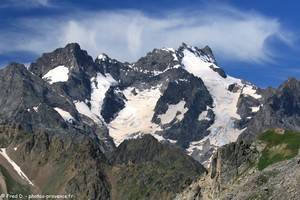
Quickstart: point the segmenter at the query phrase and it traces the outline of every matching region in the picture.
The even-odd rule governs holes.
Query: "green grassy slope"
[[[260,135],[258,139],[263,142],[267,144],[263,151],[258,163],[258,169],[261,170],[272,164],[295,157],[298,153],[300,148],[300,132],[286,131],[282,134],[280,134],[273,130],[269,130]]]

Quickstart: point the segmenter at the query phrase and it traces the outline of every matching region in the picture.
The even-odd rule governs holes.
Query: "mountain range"
[[[300,129],[300,81],[292,77],[277,88],[260,88],[244,80],[232,77],[219,66],[209,46],[202,48],[190,46],[184,43],[177,49],[167,48],[155,49],[134,63],[122,62],[101,53],[95,60],[75,42],[49,53],[45,53],[28,67],[18,63],[12,63],[0,70],[0,155],[0,187],[2,194],[23,194],[27,199],[31,195],[68,195],[73,199],[245,199],[299,199],[300,175],[299,167]]]

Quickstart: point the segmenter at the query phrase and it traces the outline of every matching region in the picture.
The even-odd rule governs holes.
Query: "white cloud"
[[[49,0],[1,0],[4,1],[0,6],[0,8],[7,7],[18,7],[22,6],[23,7],[34,7],[49,6],[50,4],[49,5]]]
[[[125,61],[133,61],[154,48],[165,47],[177,47],[183,42],[200,47],[209,45],[218,56],[233,60],[239,60],[251,62],[262,62],[271,61],[275,55],[272,48],[267,43],[269,38],[276,38],[287,44],[291,44],[293,41],[291,34],[284,30],[281,24],[278,20],[260,15],[256,13],[241,11],[231,7],[220,7],[216,8],[208,8],[196,11],[190,11],[184,10],[168,13],[162,16],[153,16],[147,15],[139,11],[129,10],[104,11],[95,13],[75,13],[76,17],[67,17],[52,19],[29,19],[20,21],[20,28],[28,32],[16,33],[8,33],[4,31],[0,31],[0,36],[7,36],[5,37],[0,37],[0,54],[7,51],[14,50],[27,50],[39,53],[52,50],[69,42],[77,42],[85,49],[94,56],[102,52],[104,52],[115,58]]]
[[[49,0],[28,0],[36,4],[40,5],[45,6],[49,5]]]

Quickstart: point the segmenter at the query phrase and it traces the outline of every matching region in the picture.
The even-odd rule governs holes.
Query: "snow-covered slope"
[[[68,80],[68,76],[69,70],[67,67],[63,66],[57,66],[57,67],[51,70],[44,75],[43,78],[44,79],[46,80],[51,84],[58,82],[64,82]]]
[[[160,92],[159,87],[149,89],[141,91],[137,90],[134,94],[132,86],[123,91],[123,92],[127,100],[125,106],[123,110],[119,112],[118,116],[109,124],[109,134],[114,140],[117,146],[124,140],[134,137],[139,134],[147,133],[152,134],[159,129],[158,125],[151,122],[154,113],[154,109],[157,101],[160,96]]]
[[[68,112],[60,108],[56,107],[53,109],[56,110],[65,121],[72,123],[72,121],[73,121],[75,120],[73,116]]]
[[[8,155],[5,148],[1,148],[0,150],[0,154],[11,164],[14,170],[18,173],[21,178],[27,181],[30,185],[35,185],[32,182],[21,169]]]
[[[110,86],[115,85],[116,85],[117,81],[112,78],[110,74],[102,75],[101,73],[97,73],[97,76],[91,79],[91,85],[92,89],[91,98],[90,105],[91,103],[91,112],[97,115],[102,112],[101,111],[101,110],[104,98],[105,98],[105,94],[110,87]]]
[[[217,146],[219,146],[235,141],[237,137],[242,131],[234,128],[234,121],[241,118],[237,113],[237,104],[239,97],[240,93],[233,93],[228,90],[229,85],[236,83],[241,85],[241,80],[233,78],[229,76],[225,78],[221,77],[217,72],[213,71],[210,66],[217,67],[212,63],[204,61],[203,58],[196,55],[189,50],[187,48],[184,52],[184,56],[182,60],[183,67],[188,71],[198,77],[202,79],[205,85],[213,98],[214,102],[213,109],[215,116],[215,123],[208,129],[212,132],[208,137],[211,143]]]
[[[158,116],[158,117],[161,121],[162,124],[167,124],[171,122],[175,119],[180,121],[181,120],[183,119],[184,115],[187,111],[187,109],[185,107],[186,102],[182,100],[178,103],[174,105],[168,105],[168,110],[163,114]]]
[[[244,129],[241,129],[235,126],[235,122],[242,119],[238,112],[238,102],[241,95],[246,95],[258,99],[262,97],[256,93],[256,89],[252,85],[245,83],[241,80],[230,76],[222,77],[220,74],[213,70],[219,68],[216,64],[208,61],[206,57],[200,56],[194,53],[192,47],[189,49],[185,49],[183,52],[182,64],[185,69],[196,76],[202,79],[213,99],[214,103],[212,109],[215,115],[214,123],[209,128],[210,134],[199,141],[195,141],[191,142],[189,148],[186,150],[192,155],[196,151],[203,151],[203,145],[208,143],[214,147],[221,146],[235,141]],[[240,89],[234,92],[229,90],[230,85],[235,85]],[[252,112],[257,112],[259,107],[251,107]],[[206,118],[206,113],[202,113],[199,117],[200,119]]]

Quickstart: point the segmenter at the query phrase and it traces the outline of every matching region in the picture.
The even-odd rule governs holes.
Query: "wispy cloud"
[[[152,49],[158,47],[178,47],[182,41],[192,45],[201,46],[209,45],[218,55],[228,59],[250,62],[265,62],[272,61],[275,56],[272,48],[268,43],[268,38],[274,38],[288,45],[293,43],[294,38],[289,30],[284,30],[281,23],[277,19],[266,17],[257,13],[241,11],[235,8],[223,6],[222,7],[206,8],[200,11],[186,10],[179,10],[167,13],[160,16],[152,16],[136,10],[121,10],[92,12],[81,12],[77,13],[71,17],[69,16],[53,18],[27,19],[19,22],[19,32],[9,32],[6,30],[0,30],[0,54],[9,51],[30,51],[39,53],[51,50],[59,46],[63,46],[69,42],[78,42],[85,49],[94,56],[104,51],[111,56],[121,60],[127,60],[132,61],[143,55]]]
[[[50,4],[49,0],[2,0],[0,7],[0,8],[7,7],[26,7],[24,8],[34,7],[49,6]]]

